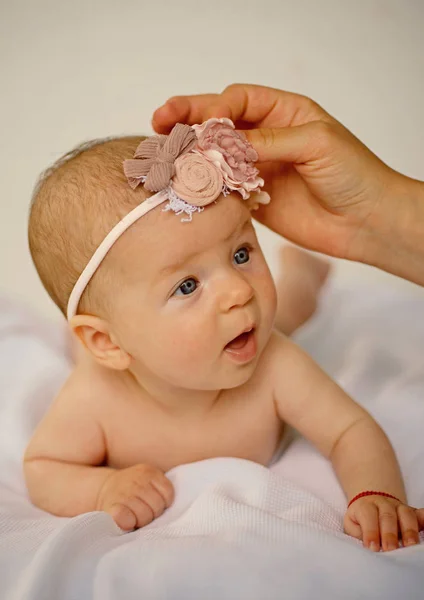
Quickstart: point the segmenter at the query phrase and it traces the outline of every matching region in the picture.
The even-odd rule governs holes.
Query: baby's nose
[[[252,287],[247,280],[238,275],[234,275],[225,280],[225,283],[222,287],[219,299],[220,308],[222,312],[227,312],[235,307],[240,307],[245,305],[252,299],[254,292]]]

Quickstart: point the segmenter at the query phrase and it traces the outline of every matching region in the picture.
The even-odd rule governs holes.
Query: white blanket
[[[181,466],[168,473],[176,488],[176,502],[163,516],[144,529],[124,535],[105,513],[92,513],[72,519],[53,517],[35,508],[27,501],[21,470],[21,456],[32,431],[71,368],[66,330],[42,321],[23,308],[0,297],[0,598],[8,600],[104,600],[161,599],[202,600],[346,598],[424,598],[424,545],[375,555],[341,532],[345,501],[329,464],[303,440],[296,440],[272,471],[249,461],[221,458]],[[411,504],[424,506],[424,341],[423,296],[368,287],[357,290],[328,289],[319,315],[298,334],[298,341],[360,402],[372,412],[391,438],[402,465]]]

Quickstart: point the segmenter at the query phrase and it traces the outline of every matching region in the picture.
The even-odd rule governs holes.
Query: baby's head
[[[238,172],[238,183],[222,174],[218,164],[206,159],[190,141],[182,150],[163,145],[167,137],[154,137],[139,145],[143,138],[129,137],[97,141],[83,145],[64,157],[43,175],[34,193],[29,226],[30,249],[43,284],[54,301],[70,321],[71,327],[98,362],[112,369],[130,370],[140,381],[157,378],[173,386],[194,389],[221,389],[241,385],[251,376],[259,356],[269,337],[275,313],[275,288],[252,227],[248,197],[260,200],[259,185],[240,188],[242,177]],[[102,254],[87,284],[83,280],[96,258],[95,252]],[[105,251],[100,245],[112,230],[112,240]],[[206,180],[199,182],[204,164],[207,172]],[[175,162],[175,153],[190,159]],[[123,219],[136,215],[130,227]],[[193,172],[197,183],[191,187]],[[130,160],[139,146],[135,160]],[[237,174],[233,163],[232,177]]]

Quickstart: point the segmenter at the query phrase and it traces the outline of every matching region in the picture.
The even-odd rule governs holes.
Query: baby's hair
[[[107,138],[85,142],[63,156],[40,176],[33,193],[30,210],[28,234],[31,255],[42,283],[52,299],[64,315],[72,288],[98,246],[111,229],[132,209],[148,196],[142,185],[131,191],[123,171],[123,160],[132,157],[137,146],[145,137],[129,137]],[[80,312],[93,313],[102,308],[102,301],[105,297],[101,286],[106,275],[100,268],[86,289],[80,304]]]

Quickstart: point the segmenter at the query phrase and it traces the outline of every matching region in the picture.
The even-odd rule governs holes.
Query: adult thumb
[[[276,161],[296,163],[305,163],[321,156],[325,147],[323,142],[327,142],[332,134],[331,126],[328,122],[322,121],[313,121],[299,126],[280,128],[262,128],[243,131],[248,140],[258,153],[259,158],[259,162],[272,161]]]

